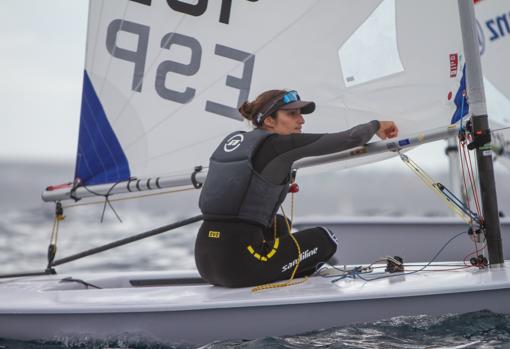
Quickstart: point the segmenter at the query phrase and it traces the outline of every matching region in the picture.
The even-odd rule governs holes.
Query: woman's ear
[[[275,127],[275,123],[276,121],[273,117],[269,116],[264,119],[263,126],[269,129],[273,129]]]

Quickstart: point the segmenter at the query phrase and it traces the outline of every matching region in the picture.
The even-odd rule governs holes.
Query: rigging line
[[[195,190],[194,186],[189,188],[186,188],[177,190],[173,190],[169,191],[152,193],[148,194],[133,195],[128,197],[114,199],[110,199],[111,202],[124,201],[142,198],[153,196],[169,194],[186,191]],[[67,206],[64,206],[65,209],[78,207],[79,206],[86,206],[93,205],[102,204],[105,202],[103,201],[96,201],[92,202],[85,202],[75,204],[71,204]]]
[[[228,70],[216,79],[213,80],[212,83],[206,86],[199,92],[195,94],[194,98],[201,96],[211,88],[218,82],[225,78],[226,74],[230,73],[239,67],[245,64],[245,62],[266,47],[275,40],[286,32],[304,18],[315,7],[319,4],[320,0],[316,0],[314,4],[308,7],[301,15],[288,25],[284,28],[276,35],[271,39],[258,48],[242,61],[235,65],[232,69]],[[138,137],[131,143],[126,146],[126,150],[128,150],[142,139],[148,135],[162,124],[168,120],[184,108],[190,104],[182,104],[164,118],[154,124],[153,126],[146,130],[145,134]]]
[[[427,269],[427,272],[441,272],[448,271],[461,270],[474,267],[471,265],[464,265],[455,267],[452,266],[451,268],[437,269]]]
[[[462,176],[464,187],[462,188],[464,191],[464,195],[467,207],[471,210],[471,206],[469,197],[468,188],[466,180],[466,178],[464,166],[464,154],[463,156],[464,148],[464,142],[463,142],[459,140],[458,144],[458,148],[462,150],[459,152],[461,165]]]
[[[144,76],[152,70],[159,58],[163,52],[163,47],[165,47],[168,42],[172,39],[177,30],[183,23],[186,17],[187,16],[183,14],[177,24],[173,29],[172,33],[168,37],[164,44],[160,45],[160,49],[157,54],[144,72]],[[113,117],[113,123],[115,123],[121,118],[124,111],[127,107],[132,98],[136,94],[135,91],[140,87],[143,82],[142,78],[135,87],[135,90],[132,89],[130,94],[115,117]]]
[[[105,197],[103,209],[100,222],[102,223],[104,218],[104,216],[106,209],[107,203],[108,205],[114,213],[119,222],[122,223],[122,221],[120,217],[114,208],[109,199],[111,192],[120,182],[117,182],[113,184],[104,196]]]
[[[480,204],[478,198],[478,189],[476,185],[476,178],[478,178],[478,174],[474,172],[472,165],[471,155],[469,150],[466,150],[466,141],[464,140],[463,146],[463,150],[466,154],[467,151],[467,158],[464,153],[468,175],[470,182],[474,200],[475,204],[478,214],[482,221],[484,220]],[[475,157],[475,165],[477,165],[477,157]],[[467,135],[471,137],[473,135],[469,134]],[[478,169],[478,166],[475,167]]]
[[[466,180],[466,173],[468,170],[466,151],[466,141],[459,141],[459,148],[462,150],[459,152],[461,164],[462,175],[464,186],[463,188],[465,197],[466,204],[469,210],[472,211],[471,206],[471,199],[469,193],[471,188],[471,192],[474,196],[473,187],[469,188],[468,184]],[[483,221],[483,216],[477,211],[479,221]],[[471,183],[471,180],[468,174],[469,183]],[[476,241],[475,244],[476,247]]]
[[[469,189],[470,189],[473,196],[473,200],[475,205],[475,208],[478,212],[478,208],[476,204],[475,191],[475,189],[473,181],[472,167],[470,166],[471,160],[468,149],[467,151],[466,149],[466,142],[464,142],[463,145],[464,162],[463,166],[465,166],[467,175],[468,183],[468,185],[466,189],[467,194]]]
[[[169,177],[181,178],[184,176],[190,176],[191,174],[189,168],[185,169],[183,169],[175,170],[170,172],[166,172],[162,173],[156,177],[160,177],[171,178]],[[209,166],[206,166],[202,165],[202,170],[205,170],[209,168]],[[144,178],[147,179],[149,178]]]
[[[105,199],[101,202],[104,203],[100,221],[102,223],[104,219],[105,210],[107,205],[111,208],[114,213],[119,221],[122,223],[122,221],[120,217],[117,213],[110,201],[109,198],[111,191],[119,184],[123,182],[121,181],[114,183],[113,184],[108,190],[106,194],[101,194],[94,191],[89,188],[85,185],[82,185],[83,188],[90,193],[97,196],[103,196]]]
[[[434,261],[447,246],[455,239],[462,235],[467,233],[468,232],[464,231],[460,233],[458,233],[449,239],[439,250],[433,257],[430,261],[421,268],[420,269],[408,272],[398,273],[387,275],[382,276],[374,278],[367,279],[363,277],[358,274],[356,274],[356,276],[367,282],[387,278],[399,276],[406,275],[414,274],[422,271],[434,262]],[[333,280],[332,279],[332,283],[344,278],[345,277],[341,277],[341,278]]]
[[[340,276],[340,274],[326,274],[328,269],[332,269],[342,273],[341,275],[347,276],[349,272],[351,272],[357,269],[363,271],[363,273],[371,273],[372,276],[376,274],[381,275],[386,273],[382,272],[373,273],[368,270],[386,269],[388,265],[375,264],[381,262],[387,262],[387,259],[380,259],[373,262],[369,265],[365,267],[359,266],[348,269],[345,264],[342,269],[338,267],[325,262],[318,263],[314,275],[320,276],[326,278],[331,278]],[[427,271],[438,271],[459,270],[468,267],[472,265],[466,266],[465,261],[458,263],[451,263],[445,264],[439,263],[435,263],[433,267],[448,267],[448,269],[427,269]],[[428,265],[427,264],[421,263],[402,263],[407,268],[416,268]]]
[[[468,215],[457,206],[453,204],[455,203],[443,193],[438,187],[433,179],[429,176],[413,161],[406,155],[400,153],[400,151],[397,151],[401,159],[418,177],[438,195],[443,199],[450,209],[457,214],[460,218],[464,220],[466,224],[469,224],[470,218],[468,220]]]
[[[480,204],[479,202],[478,193],[478,189],[476,183],[476,178],[479,176],[474,172],[470,153],[471,152],[467,151],[468,158],[469,160],[467,164],[468,168],[468,173],[471,184],[476,207],[478,213],[480,217],[483,217]],[[475,160],[476,162],[476,157]]]
[[[479,249],[477,248],[476,250],[472,252],[465,256],[463,260],[464,264],[464,265],[468,265],[467,262],[468,258],[471,256],[477,256],[487,247],[487,243],[486,243]]]
[[[466,180],[466,174],[465,167],[467,167],[467,160],[465,152],[466,152],[466,144],[465,140],[461,141],[459,138],[458,145],[460,150],[459,153],[461,165],[462,175],[464,186],[464,192],[466,204],[469,210],[471,211],[471,207],[469,194],[468,187]],[[481,224],[483,221],[483,217],[477,211],[478,215],[478,224]],[[472,239],[476,251],[478,251],[478,243],[476,239]],[[475,230],[472,222],[469,224],[472,226],[473,234],[475,234]]]
[[[469,208],[471,206],[470,202],[471,200],[469,194],[469,189],[470,189],[466,180],[466,172],[468,173],[467,175],[469,183],[471,186],[471,191],[474,196],[474,189],[472,185],[471,175],[469,171],[468,161],[466,153],[466,143],[467,142],[464,141],[460,142],[460,150],[461,148],[460,156],[462,173],[463,177],[465,195],[466,197],[466,201]],[[480,214],[478,211],[477,209],[477,213]]]
[[[469,209],[468,208],[457,196],[446,187],[440,183],[436,183],[436,185],[443,195],[445,195],[449,201],[456,206],[461,211],[467,216],[471,219],[468,220],[471,222],[476,221],[476,223],[481,224],[481,222],[479,221],[477,213],[474,212]]]
[[[429,176],[413,161],[406,156],[405,157],[407,160],[412,165],[411,169],[415,170],[417,175],[421,178],[423,175],[423,181],[431,187],[444,200],[445,200],[449,207],[468,223],[470,221],[472,221],[472,217],[474,213],[470,211],[466,211],[465,205],[457,198],[452,194],[452,197],[450,197],[443,192],[440,188],[440,183],[437,183]],[[441,184],[441,185],[447,192],[451,193],[446,187]]]
[[[480,184],[480,176],[478,164],[478,158],[475,152],[474,161],[474,171],[473,169],[474,176],[473,180],[475,184],[475,189],[476,197],[478,205],[478,209],[480,213],[480,214],[483,218],[483,209],[481,195],[481,191],[477,188]]]
[[[56,240],[56,231],[58,231],[58,225],[59,223],[58,218],[59,217],[55,216],[53,226],[51,231],[50,240],[50,244],[54,244]]]
[[[459,267],[466,266],[462,263],[458,263],[440,264],[439,262],[434,264],[435,267]],[[416,263],[413,262],[409,263],[404,263],[405,266],[410,267],[420,267],[426,265],[426,263]],[[373,267],[373,269],[377,269],[386,268],[386,265],[377,266],[377,265]]]

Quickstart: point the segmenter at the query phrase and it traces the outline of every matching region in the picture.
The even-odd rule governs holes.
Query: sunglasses
[[[256,117],[256,123],[260,126],[265,118],[273,113],[283,106],[289,104],[293,102],[300,101],[300,97],[297,92],[298,91],[293,90],[287,92],[280,98],[272,103],[268,109],[263,112],[259,112]]]

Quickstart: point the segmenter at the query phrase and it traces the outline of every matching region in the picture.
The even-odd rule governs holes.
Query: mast
[[[476,146],[476,151],[482,200],[482,206],[486,227],[486,235],[489,257],[489,262],[491,266],[503,265],[504,261],[502,246],[494,173],[492,158],[490,132],[488,122],[487,109],[483,83],[483,79],[479,49],[476,31],[476,27],[473,0],[458,0],[460,19],[466,63],[468,96],[472,119],[474,141],[472,144]]]

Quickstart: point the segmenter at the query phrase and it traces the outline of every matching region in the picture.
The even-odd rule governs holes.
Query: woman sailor
[[[338,152],[365,144],[376,134],[382,139],[397,137],[398,129],[392,121],[374,121],[356,126],[346,131],[329,134],[311,134],[301,133],[304,122],[303,114],[311,114],[315,109],[315,103],[301,100],[296,91],[271,90],[261,93],[253,102],[245,102],[239,109],[240,113],[256,127],[250,132],[234,132],[226,137],[211,156],[208,174],[198,202],[204,218],[196,239],[195,250],[196,265],[202,277],[211,284],[229,287],[244,287],[258,285],[290,278],[298,264],[294,277],[299,277],[312,274],[318,264],[331,258],[337,249],[337,240],[329,230],[323,227],[311,228],[291,234],[289,222],[282,216],[276,214],[287,194],[292,180],[291,171],[292,164],[298,159]]]

